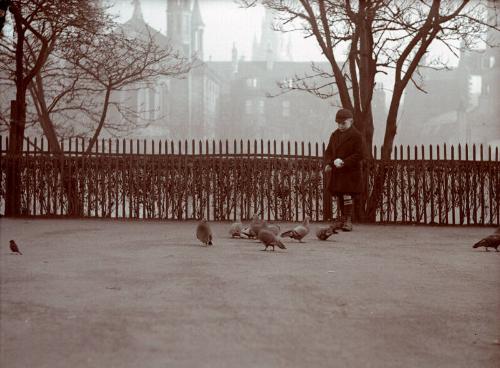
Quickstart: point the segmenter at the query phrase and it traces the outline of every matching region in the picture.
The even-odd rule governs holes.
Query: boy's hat
[[[342,108],[337,111],[335,119],[336,122],[342,122],[347,119],[352,118],[353,118],[353,115],[350,109],[346,109]]]

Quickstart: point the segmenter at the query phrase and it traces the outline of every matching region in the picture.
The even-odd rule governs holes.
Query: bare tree
[[[328,72],[313,66],[312,74],[304,76],[295,76],[293,83],[280,84],[284,91],[303,90],[323,98],[338,96],[341,106],[353,110],[355,125],[363,135],[368,147],[372,146],[374,128],[371,104],[376,83],[375,78],[378,73],[393,73],[392,96],[386,121],[382,159],[389,159],[397,129],[398,111],[405,88],[411,83],[422,89],[418,82],[418,72],[421,61],[432,43],[440,43],[457,55],[461,46],[470,49],[482,41],[487,42],[485,36],[488,29],[499,30],[499,26],[487,18],[488,9],[496,14],[499,10],[495,1],[448,0],[279,0],[239,0],[245,6],[253,6],[260,3],[276,12],[275,29],[283,32],[298,31],[303,32],[305,37],[314,37],[331,68]],[[447,68],[438,58],[429,65],[434,68]],[[346,58],[339,59],[338,54],[346,53]]]
[[[166,78],[181,77],[190,70],[192,64],[168,44],[160,45],[151,32],[140,37],[126,34],[118,24],[110,23],[104,31],[86,38],[79,36],[77,43],[72,37],[64,40],[59,45],[60,53],[56,53],[55,65],[48,66],[35,79],[36,83],[32,83],[32,94],[41,121],[48,125],[50,130],[54,131],[55,121],[53,117],[65,120],[79,116],[81,123],[92,136],[86,149],[87,153],[91,151],[103,129],[110,131],[122,131],[134,128],[140,111],[131,109],[112,98],[115,92],[135,90],[149,86],[157,79],[162,77]],[[111,105],[121,114],[121,123],[111,123],[107,117]],[[59,126],[63,125],[68,128],[67,124],[59,121]],[[46,86],[51,86],[48,93]]]
[[[368,147],[372,148],[373,132],[372,99],[376,83],[375,78],[378,73],[390,73],[394,75],[391,100],[387,116],[381,158],[389,161],[397,127],[398,113],[404,90],[410,82],[423,89],[418,83],[419,65],[433,43],[440,43],[458,56],[459,47],[470,49],[480,42],[488,42],[486,35],[489,29],[499,30],[499,26],[487,16],[489,11],[496,15],[499,10],[496,1],[446,0],[257,0],[239,0],[245,6],[253,6],[260,2],[266,7],[276,12],[275,29],[283,32],[296,31],[303,32],[305,37],[314,37],[330,66],[330,71],[323,71],[313,65],[313,73],[304,77],[295,76],[293,83],[281,84],[284,91],[303,90],[323,98],[337,95],[342,107],[351,109],[354,114],[354,124],[360,130]],[[364,217],[373,219],[386,177],[386,168],[382,165],[376,176],[370,193],[362,207]],[[433,68],[447,68],[438,59],[430,63]],[[347,56],[341,59],[337,56],[343,53]],[[371,148],[368,153],[372,157]]]
[[[18,155],[22,150],[26,120],[26,97],[28,88],[37,72],[42,68],[54,47],[56,40],[65,32],[88,26],[98,8],[92,2],[83,2],[76,0],[59,1],[55,0],[10,0],[8,8],[13,20],[13,26],[15,33],[13,39],[6,37],[1,37],[0,48],[2,52],[13,57],[9,58],[4,55],[1,59],[1,63],[14,61],[15,68],[12,77],[15,84],[15,101],[12,105],[11,120],[9,126],[9,155],[14,156]],[[7,186],[6,215],[18,215],[20,210],[19,172],[16,165],[11,165],[7,174]],[[28,42],[33,52],[29,54],[26,49]],[[2,71],[8,68],[2,67]]]
[[[127,88],[138,88],[149,84],[156,78],[178,76],[189,71],[191,65],[168,45],[160,45],[156,42],[155,35],[150,33],[144,37],[126,34],[105,12],[104,8],[94,3],[75,1],[38,0],[34,1],[12,1],[9,8],[15,30],[15,40],[4,37],[0,45],[0,69],[2,73],[2,83],[13,81],[15,85],[16,97],[8,124],[10,141],[8,154],[14,157],[21,152],[27,120],[27,102],[31,102],[32,108],[48,140],[51,151],[63,158],[63,152],[59,146],[56,125],[71,129],[77,127],[56,121],[77,114],[84,116],[91,122],[92,136],[86,151],[90,152],[106,124],[109,107],[113,104],[112,93]],[[20,210],[19,173],[15,164],[8,171],[6,215],[17,215]],[[75,186],[69,177],[65,179],[65,186],[69,199]],[[70,213],[79,214],[82,206],[70,200]],[[26,96],[29,90],[31,100]]]
[[[53,50],[58,39],[66,32],[72,32],[76,29],[94,27],[93,19],[99,19],[95,14],[100,10],[93,3],[71,0],[62,2],[54,0],[14,0],[10,2],[9,10],[12,16],[14,29],[14,39],[4,37],[0,43],[0,47],[3,55],[1,60],[3,70],[7,69],[4,65],[8,63],[14,64],[15,68],[10,76],[14,82],[16,91],[15,102],[15,109],[12,114],[12,119],[10,123],[9,134],[10,141],[9,148],[9,153],[17,153],[21,152],[26,120],[26,97],[29,86],[35,76],[42,68]]]

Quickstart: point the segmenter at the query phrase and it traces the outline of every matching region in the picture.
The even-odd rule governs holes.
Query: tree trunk
[[[11,102],[11,121],[9,133],[9,143],[8,154],[11,159],[7,172],[6,201],[6,207],[5,212],[6,216],[16,216],[21,214],[21,177],[19,169],[19,159],[22,152],[25,126],[26,120],[26,92],[27,86],[24,80],[24,65],[23,61],[24,53],[24,49],[25,31],[18,22],[16,17],[16,48],[15,52],[16,68],[15,76],[16,92],[16,100]]]
[[[402,95],[403,89],[395,89],[392,97],[390,106],[386,122],[386,129],[384,137],[384,142],[382,147],[381,158],[383,160],[390,160],[394,139],[396,135],[397,131],[397,117]]]
[[[61,178],[68,202],[68,215],[79,217],[83,216],[83,200],[79,194],[78,187],[78,181],[73,177],[69,161],[66,165],[65,155],[58,142],[57,135],[46,104],[42,78],[38,72],[35,77],[35,82],[30,87],[31,94],[35,105],[42,129],[49,143],[49,151],[58,157],[60,162],[60,172]]]
[[[20,153],[22,150],[22,134],[21,136],[18,122],[20,109],[17,108],[17,101],[13,100],[11,103],[11,121],[9,134],[8,161],[6,181],[6,193],[5,216],[18,216],[21,212],[21,178],[19,168],[19,163]]]
[[[373,171],[373,185],[367,199],[365,207],[365,217],[367,221],[374,222],[375,220],[377,209],[381,202],[382,197],[388,170],[388,161],[390,161],[393,143],[397,130],[397,116],[403,90],[397,89],[393,94],[390,107],[387,118],[386,125],[386,130],[384,138],[384,143],[382,147],[381,159],[380,162],[376,163],[372,161],[372,166],[368,165],[369,170],[364,174],[369,176],[369,171]]]
[[[105,100],[104,98],[103,108],[98,126],[93,136],[90,141],[88,146],[85,152],[86,154],[90,154],[92,149],[95,144],[104,125],[109,105],[109,102],[112,88],[113,87],[108,85],[106,89]]]

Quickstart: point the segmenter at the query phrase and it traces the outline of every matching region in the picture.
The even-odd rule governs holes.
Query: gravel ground
[[[195,222],[159,222],[106,220],[0,219],[0,367],[24,367],[120,367],[252,367],[500,367],[500,252],[487,252],[470,248],[475,241],[493,232],[492,228],[357,225],[352,233],[341,233],[323,243],[310,234],[303,245],[286,238],[287,250],[262,252],[263,246],[254,240],[228,238],[228,223],[213,223],[215,247],[201,247],[194,235]],[[15,239],[24,255],[12,255],[8,248],[8,239]],[[292,226],[283,222],[282,229]]]

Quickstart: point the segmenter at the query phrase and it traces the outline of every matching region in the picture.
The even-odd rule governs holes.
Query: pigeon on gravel
[[[279,235],[280,231],[280,226],[276,224],[267,224],[267,222],[264,228],[274,233],[276,236]]]
[[[241,237],[242,233],[243,229],[244,231],[244,226],[241,221],[240,222],[236,222],[232,223],[229,230],[229,234],[230,234],[232,238],[239,237]]]
[[[198,225],[196,231],[196,235],[199,240],[205,245],[203,246],[213,245],[212,240],[213,237],[211,228],[210,227],[206,220],[207,219],[202,219]]]
[[[286,249],[285,245],[280,241],[274,233],[269,230],[265,229],[262,229],[258,234],[258,239],[265,245],[265,249],[262,249],[262,251],[267,251],[267,249],[270,245],[275,251],[275,246],[279,246],[277,247],[281,249]]]
[[[267,223],[263,220],[259,218],[257,214],[255,214],[252,219],[252,221],[249,226],[245,229],[243,230],[243,234],[249,237],[250,238],[255,238],[257,237],[260,230],[266,227]]]
[[[316,234],[317,238],[324,241],[328,239],[331,235],[339,233],[336,231],[342,228],[342,222],[340,221],[335,221],[333,224],[327,227],[322,227],[317,229]]]
[[[289,237],[295,239],[300,241],[298,242],[302,242],[302,239],[310,232],[309,223],[310,218],[306,217],[303,222],[302,224],[296,226],[291,230],[286,231],[281,234],[281,237]]]
[[[489,251],[488,248],[494,248],[498,253],[498,248],[500,244],[500,226],[494,233],[484,238],[475,244],[474,243],[473,248],[485,247],[485,251]]]
[[[263,220],[259,218],[257,214],[255,216],[254,214],[252,221],[250,225],[250,229],[251,233],[255,234],[255,236],[258,236],[259,231],[265,227],[267,223]]]
[[[14,240],[10,240],[10,249],[13,253],[17,253],[21,255],[22,255],[22,254]]]

